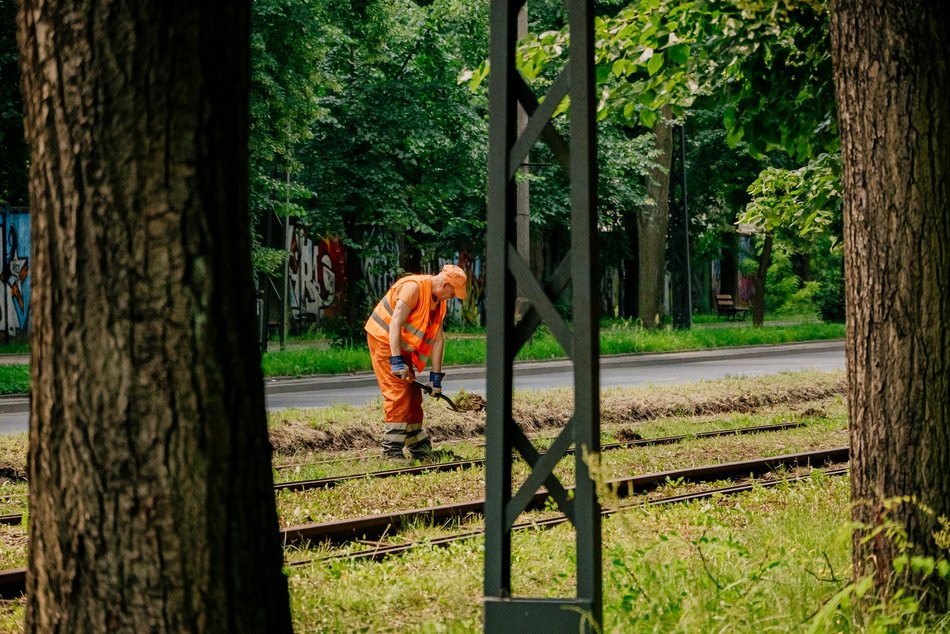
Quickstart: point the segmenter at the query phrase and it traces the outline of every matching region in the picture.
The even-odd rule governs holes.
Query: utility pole
[[[288,212],[289,208],[290,178],[290,171],[288,166],[286,174],[285,209],[284,221],[285,233],[285,256],[283,270],[283,308],[282,323],[280,343],[280,349],[284,350],[286,347],[288,336],[290,312],[290,292],[289,263],[291,255],[292,229],[290,219]]]
[[[530,159],[527,154],[518,170],[519,177],[516,181],[516,199],[515,220],[516,250],[523,260],[530,264],[530,191],[528,178],[530,170],[528,163]],[[517,26],[517,41],[521,40],[527,35],[528,17],[528,7],[526,1],[518,15]],[[523,106],[519,104],[517,108],[517,128],[519,136],[524,133],[528,123],[528,116]],[[523,292],[519,292],[515,308],[516,318],[521,318],[527,308],[527,300],[524,296]]]
[[[680,136],[680,146],[679,159],[672,162],[680,179],[682,208],[677,212],[671,204],[667,252],[667,257],[671,280],[671,308],[674,329],[691,329],[691,281],[686,176],[685,124],[679,126]],[[674,171],[671,169],[671,182],[674,176]],[[677,156],[674,148],[673,157]]]

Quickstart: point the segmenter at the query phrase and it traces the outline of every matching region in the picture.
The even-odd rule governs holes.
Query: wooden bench
[[[725,294],[716,294],[716,305],[719,316],[724,316],[730,319],[740,319],[744,320],[748,311],[748,308],[736,306],[731,295]]]

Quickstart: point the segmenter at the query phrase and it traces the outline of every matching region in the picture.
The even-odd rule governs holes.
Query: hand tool
[[[462,411],[449,397],[442,393],[434,394],[434,397],[446,401],[451,410],[458,412]],[[427,394],[432,395],[432,387],[417,380],[414,380],[413,383],[418,386]]]

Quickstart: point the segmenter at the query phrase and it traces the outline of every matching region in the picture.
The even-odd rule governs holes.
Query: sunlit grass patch
[[[762,489],[730,498],[666,507],[640,507],[624,511],[604,520],[604,610],[607,632],[788,631],[804,630],[809,617],[849,576],[849,537],[846,531],[848,485],[846,478],[819,478],[801,484]],[[439,549],[425,547],[378,563],[362,562],[319,563],[290,570],[295,623],[309,631],[352,631],[365,628],[374,632],[419,631],[478,632],[482,626],[482,541],[474,539]],[[573,534],[566,524],[550,530],[518,532],[513,536],[513,587],[518,596],[551,597],[574,595]]]

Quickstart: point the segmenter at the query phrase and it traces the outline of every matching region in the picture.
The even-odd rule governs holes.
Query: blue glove
[[[442,393],[442,386],[441,382],[445,375],[445,372],[430,372],[429,379],[429,385],[431,388],[430,396],[435,396]]]
[[[396,355],[389,358],[392,374],[397,377],[404,380],[411,376],[410,369],[407,364],[404,355]]]

